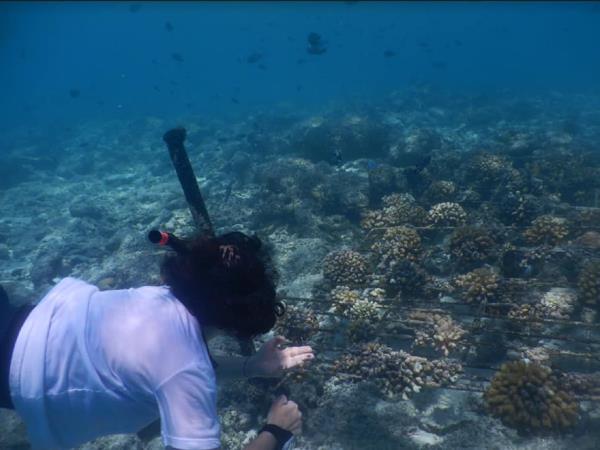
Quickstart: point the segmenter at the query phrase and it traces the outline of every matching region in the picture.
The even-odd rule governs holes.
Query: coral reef
[[[339,359],[333,364],[333,372],[339,376],[350,375],[354,381],[374,381],[384,395],[393,398],[399,396],[405,399],[412,393],[419,393],[423,387],[438,386],[455,382],[462,369],[459,364],[441,360],[433,361],[411,355],[403,351],[395,351],[382,344],[370,342],[352,347]]]
[[[488,410],[495,416],[500,418],[506,425],[526,431],[543,431],[563,430],[574,426],[578,419],[578,404],[560,384],[557,377],[550,368],[533,363],[528,364],[522,361],[515,361],[504,364],[494,377],[484,396]]]
[[[500,282],[498,275],[492,270],[487,268],[480,268],[463,275],[457,276],[453,283],[461,290],[464,299],[468,302],[482,302],[492,300],[498,293]]]
[[[423,195],[423,200],[428,203],[433,204],[441,203],[446,202],[451,202],[457,194],[457,187],[455,183],[451,181],[443,180],[437,180],[432,182],[426,190]]]
[[[426,213],[424,209],[417,205],[413,197],[408,194],[391,194],[382,198],[383,208],[379,210],[370,210],[362,213],[361,225],[364,229],[369,230],[376,228],[383,228],[409,224],[417,226],[425,223],[426,217]]]
[[[338,286],[330,292],[329,296],[332,303],[330,311],[335,313],[347,321],[347,333],[350,340],[354,341],[367,339],[373,336],[379,324],[383,312],[382,307],[385,296],[385,291],[380,288],[369,288],[360,293],[358,290],[353,290],[345,286]]]
[[[578,285],[579,297],[586,305],[597,308],[600,308],[600,261],[595,261],[587,264],[581,271],[578,281]]]
[[[351,307],[356,303],[361,300],[361,293],[357,290],[353,290],[346,286],[338,286],[329,292],[329,297],[331,301],[332,305],[332,312],[342,315],[346,315]]]
[[[347,334],[350,341],[354,342],[373,338],[380,324],[383,311],[381,303],[367,298],[362,298],[352,305],[348,311],[348,315],[349,321],[347,330]]]
[[[408,259],[401,259],[396,261],[391,262],[388,269],[385,274],[385,280],[386,290],[392,295],[396,295],[401,292],[404,295],[418,295],[423,292],[423,289],[428,279],[428,274],[422,267]]]
[[[292,305],[286,305],[285,314],[278,318],[275,328],[276,332],[284,336],[292,342],[300,344],[307,341],[316,334],[319,328],[319,322],[315,313],[309,309]]]
[[[466,212],[458,203],[448,202],[442,202],[432,206],[428,213],[428,220],[430,224],[438,226],[453,226],[462,225],[466,222],[467,216]]]
[[[495,249],[496,243],[492,237],[490,232],[482,228],[470,227],[462,227],[455,229],[450,239],[449,249],[452,256],[460,264],[468,264],[486,261],[494,253]]]
[[[426,324],[421,329],[417,330],[415,339],[413,345],[417,347],[430,347],[442,353],[446,358],[453,350],[460,350],[464,348],[464,340],[466,331],[448,315],[414,312],[409,316],[411,320],[417,320],[422,321]]]
[[[546,292],[541,299],[539,303],[539,307],[542,315],[549,318],[554,319],[568,320],[573,313],[576,305],[577,295],[575,289],[555,287]]]
[[[555,245],[563,241],[568,236],[569,232],[568,225],[566,219],[561,218],[548,215],[541,215],[532,222],[531,226],[524,231],[523,236],[528,242],[535,245],[540,244],[551,245]]]
[[[388,263],[404,259],[415,261],[417,260],[421,251],[421,239],[418,233],[415,229],[405,226],[389,227],[380,239],[379,239],[370,247],[381,259],[384,263]]]
[[[325,279],[335,285],[348,285],[353,286],[365,283],[369,270],[368,261],[358,252],[351,250],[341,250],[329,253],[324,259],[322,263],[324,276]]]

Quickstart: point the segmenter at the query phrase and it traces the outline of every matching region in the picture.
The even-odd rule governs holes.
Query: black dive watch
[[[291,450],[293,445],[293,433],[278,426],[273,424],[266,424],[259,430],[258,434],[264,431],[271,433],[275,438],[277,442],[275,450]]]

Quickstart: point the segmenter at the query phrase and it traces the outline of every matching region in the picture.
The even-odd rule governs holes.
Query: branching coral
[[[426,218],[426,214],[425,210],[416,204],[412,196],[405,194],[391,194],[383,198],[383,208],[379,210],[373,210],[363,213],[361,221],[361,226],[365,229],[381,228],[401,225],[406,224],[419,225],[424,223]]]
[[[442,353],[447,357],[452,350],[461,350],[464,346],[464,338],[466,331],[456,322],[449,316],[440,314],[426,313],[417,313],[411,316],[411,320],[424,320],[424,328],[417,330],[415,340],[413,344],[418,347],[420,346],[433,348]]]
[[[481,228],[469,227],[462,227],[455,230],[450,239],[450,254],[460,263],[467,263],[480,262],[484,261],[492,255],[495,249],[496,244],[489,232]]]
[[[544,294],[539,303],[539,308],[544,316],[554,319],[569,319],[574,310],[577,296],[575,291],[573,289],[563,288],[553,288]]]
[[[568,224],[566,219],[548,215],[541,215],[532,222],[531,226],[524,231],[523,235],[528,242],[535,245],[540,244],[556,245],[565,239],[569,232]]]
[[[429,210],[428,217],[429,224],[440,226],[452,226],[463,225],[467,218],[467,214],[463,208],[458,203],[448,202],[443,202],[435,205]]]
[[[511,163],[506,159],[501,156],[485,152],[481,152],[473,158],[469,166],[469,173],[475,177],[474,180],[480,180],[491,181],[496,180],[502,176],[506,171],[511,169]]]
[[[422,292],[424,286],[428,278],[427,272],[415,263],[407,259],[401,259],[390,264],[390,266],[385,275],[386,290],[392,295],[396,295],[400,292],[405,295],[416,295]]]
[[[368,298],[361,298],[349,308],[348,313],[349,322],[347,331],[350,341],[358,341],[372,338],[375,334],[380,323],[382,312],[381,304]]]
[[[435,203],[452,201],[457,191],[457,188],[455,183],[451,181],[442,180],[438,180],[431,183],[423,195],[423,199],[430,203]]]
[[[595,261],[586,265],[581,272],[579,276],[578,285],[579,297],[586,305],[598,308],[600,308],[600,261]]]
[[[350,250],[335,251],[330,253],[324,258],[323,263],[324,278],[335,285],[349,285],[351,286],[363,284],[366,280],[369,270],[367,261],[360,253]]]
[[[421,240],[419,235],[415,229],[404,226],[400,226],[387,229],[381,238],[372,245],[371,249],[386,262],[404,259],[417,260],[421,249]]]
[[[314,312],[306,308],[291,305],[287,305],[284,315],[278,319],[275,328],[276,332],[284,336],[288,339],[294,342],[301,343],[305,342],[311,338],[318,331],[319,325],[318,319]]]
[[[504,364],[492,380],[491,384],[484,395],[488,410],[495,416],[500,418],[506,425],[519,429],[531,431],[552,430],[560,430],[572,427],[576,423],[578,416],[578,406],[576,402],[560,384],[556,375],[551,369],[534,363],[528,364],[522,361],[515,361]]]
[[[379,323],[383,310],[381,309],[385,296],[385,290],[378,288],[370,289],[366,289],[362,292],[357,291],[344,286],[338,286],[330,292],[330,298],[332,302],[331,312],[338,314],[348,321],[348,335],[350,339],[354,341],[369,338],[374,334]]]
[[[446,361],[430,361],[425,358],[417,357],[402,351],[395,351],[384,345],[377,343],[368,343],[357,346],[351,347],[348,352],[336,361],[333,366],[334,373],[341,375],[349,375],[356,381],[373,381],[387,397],[401,396],[406,399],[411,392],[419,392],[424,387],[441,385],[455,382],[461,369],[460,365]]]
[[[499,288],[500,280],[497,274],[490,269],[484,268],[480,268],[463,275],[457,276],[453,283],[462,291],[464,298],[467,302],[482,302],[492,300],[497,295]]]
[[[332,312],[337,314],[346,315],[351,307],[361,299],[361,293],[357,290],[353,290],[346,286],[338,286],[332,290],[329,295],[332,305]]]

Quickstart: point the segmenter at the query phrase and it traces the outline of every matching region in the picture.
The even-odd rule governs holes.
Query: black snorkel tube
[[[157,244],[161,246],[167,245],[171,248],[178,253],[186,253],[188,250],[186,242],[180,239],[173,234],[168,232],[167,232],[154,229],[148,232],[148,238],[153,244]]]

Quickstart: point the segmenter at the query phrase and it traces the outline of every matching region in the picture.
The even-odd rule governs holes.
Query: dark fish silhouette
[[[309,54],[320,55],[327,52],[326,43],[319,34],[315,32],[311,32],[307,37],[308,44],[307,51]]]
[[[80,91],[77,89],[70,89],[69,94],[71,98],[78,98],[80,95]]]
[[[174,30],[174,26],[168,21],[165,23],[165,27],[166,31],[171,32]]]
[[[459,47],[463,46],[463,42],[460,40],[456,39],[455,41],[454,39],[454,45]]]
[[[259,69],[264,71],[267,70],[267,66],[261,63],[262,64],[260,64],[257,66]]]
[[[263,58],[263,54],[259,52],[253,52],[253,53],[249,55],[246,59],[246,62],[250,64],[253,64],[259,61]]]
[[[302,58],[299,58],[296,62],[298,65],[303,64],[307,61],[306,60]]]
[[[296,87],[296,91],[299,92],[303,90],[303,86],[300,84],[299,83]]]
[[[238,99],[234,97],[231,98],[232,103],[237,104],[239,104],[240,103]]]
[[[435,69],[441,70],[442,69],[446,69],[448,65],[447,62],[443,61],[435,61],[432,63],[432,67]]]
[[[129,8],[129,12],[134,13],[140,11],[142,7],[142,4],[138,3],[134,3],[136,4],[130,4],[128,10]]]
[[[224,198],[223,203],[227,203],[231,195],[233,188],[233,187],[235,180],[231,180],[226,187],[225,194]]]
[[[155,91],[160,92],[160,90],[159,86],[155,85],[154,84],[153,88]]]
[[[419,47],[424,48],[430,48],[430,43],[426,41],[418,41],[417,44]]]
[[[183,57],[180,53],[174,52],[171,54],[171,58],[176,61],[180,63],[182,63],[184,62],[184,58]]]
[[[384,51],[384,57],[388,58],[396,56],[396,52],[395,52],[391,50],[388,50]]]

